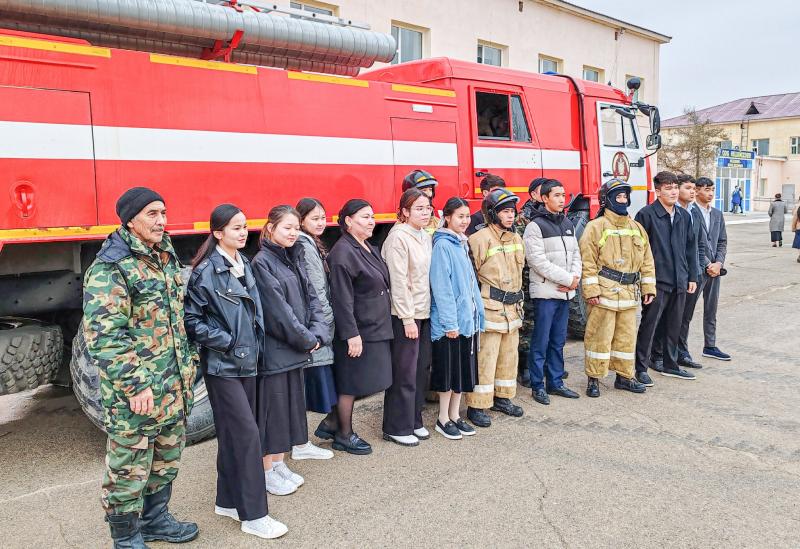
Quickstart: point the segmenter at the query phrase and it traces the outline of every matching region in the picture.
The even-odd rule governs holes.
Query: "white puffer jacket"
[[[582,266],[578,243],[574,233],[574,227],[564,214],[554,214],[543,209],[535,211],[531,222],[527,225],[524,235],[525,252],[527,263],[530,268],[530,294],[533,299],[558,299],[569,300],[575,296],[575,291],[563,292],[558,290],[558,285],[571,286],[574,277],[580,278]]]

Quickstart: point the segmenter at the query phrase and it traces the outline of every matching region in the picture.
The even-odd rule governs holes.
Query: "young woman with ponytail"
[[[260,431],[257,421],[257,375],[259,371],[259,352],[264,333],[262,306],[255,279],[248,260],[240,251],[245,246],[248,235],[247,223],[244,213],[233,204],[223,204],[213,210],[210,221],[211,232],[195,258],[185,300],[185,325],[189,336],[200,346],[202,371],[213,411],[218,444],[216,514],[241,521],[241,531],[264,538],[276,538],[288,532],[286,526],[268,516],[267,503],[264,487]]]

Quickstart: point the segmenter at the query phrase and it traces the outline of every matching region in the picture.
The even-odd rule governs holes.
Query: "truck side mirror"
[[[660,134],[656,133],[655,134],[651,134],[647,137],[646,142],[646,148],[649,150],[657,150],[661,148],[662,142]]]
[[[649,114],[650,132],[652,134],[660,134],[660,127],[661,122],[660,117],[660,113],[657,107],[651,107]]]

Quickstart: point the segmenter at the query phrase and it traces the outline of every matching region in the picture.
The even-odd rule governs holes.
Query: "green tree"
[[[717,153],[719,142],[729,138],[723,129],[712,125],[707,119],[703,119],[693,108],[683,110],[689,124],[670,130],[664,145],[659,155],[659,162],[667,169],[674,172],[687,173],[696,177],[700,175],[705,167],[712,165]]]

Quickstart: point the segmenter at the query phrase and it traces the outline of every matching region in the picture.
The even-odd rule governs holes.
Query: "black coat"
[[[325,322],[320,304],[307,278],[302,247],[297,245],[287,248],[280,247],[267,240],[262,240],[260,250],[253,259],[252,266],[261,299],[264,315],[265,333],[262,361],[267,374],[276,374],[312,364],[311,351],[317,344],[324,345],[331,343],[330,331]]]
[[[698,269],[698,275],[697,280],[700,281],[705,272],[705,268],[711,263],[713,263],[707,255],[706,248],[706,244],[708,237],[708,231],[702,214],[696,204],[692,204],[689,211],[692,219],[692,227],[695,239],[697,243]]]
[[[655,264],[657,285],[658,289],[687,292],[688,282],[697,282],[698,266],[697,244],[690,220],[690,214],[679,206],[674,209],[674,222],[670,222],[670,215],[658,200],[641,209],[636,215],[635,220],[643,226],[648,234]]]
[[[366,250],[349,233],[344,233],[333,247],[327,258],[331,274],[331,298],[334,314],[336,337],[345,340],[360,335],[363,341],[382,341],[392,339],[391,312],[388,269],[377,248],[368,243],[371,253]]]
[[[201,362],[205,373],[222,377],[250,377],[263,372],[259,367],[258,357],[264,334],[264,328],[261,302],[249,261],[242,255],[245,268],[245,281],[243,286],[230,271],[230,265],[215,249],[210,256],[196,267],[190,277],[185,299],[185,327],[190,338],[201,346]]]

